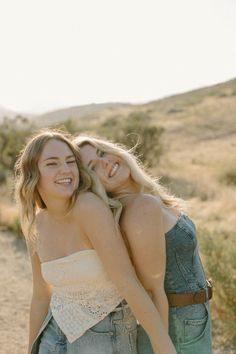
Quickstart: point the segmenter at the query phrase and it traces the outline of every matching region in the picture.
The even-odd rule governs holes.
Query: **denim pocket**
[[[200,319],[192,320],[185,320],[184,323],[184,341],[187,342],[194,340],[194,341],[201,337],[204,333],[208,319],[208,313],[204,318]]]
[[[102,320],[96,324],[92,327],[87,330],[89,332],[92,334],[99,335],[105,335],[112,336],[114,333],[112,326],[112,325],[110,322],[109,314],[107,317],[106,317]]]
[[[189,318],[184,320],[184,342],[179,344],[181,349],[182,349],[181,353],[186,354],[197,353],[212,354],[211,331],[211,323],[210,316],[207,303],[196,305],[199,309],[201,305],[205,309],[206,313],[204,317],[200,318],[193,319]]]

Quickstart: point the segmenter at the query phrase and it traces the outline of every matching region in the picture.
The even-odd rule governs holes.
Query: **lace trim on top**
[[[52,314],[56,322],[67,338],[70,343],[76,340],[90,328],[107,316],[123,299],[120,295],[116,287],[108,278],[101,261],[95,250],[87,250],[77,252],[71,255],[46,262],[41,264],[42,272],[44,279],[53,286],[53,291],[50,303]]]

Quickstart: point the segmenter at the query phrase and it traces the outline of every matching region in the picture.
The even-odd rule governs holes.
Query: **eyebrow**
[[[43,160],[43,161],[52,160],[52,159],[57,160],[60,158],[58,157],[57,157],[51,156],[53,157],[49,157]],[[75,158],[75,156],[74,155],[70,155],[66,157],[66,159]]]
[[[90,167],[92,163],[92,160],[90,160],[87,166],[88,167]],[[96,155],[98,155],[98,153],[99,149],[97,147],[96,149]]]

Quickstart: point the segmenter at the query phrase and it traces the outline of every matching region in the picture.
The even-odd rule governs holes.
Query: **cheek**
[[[43,179],[41,175],[40,175],[38,179],[37,186],[38,187],[40,187],[42,185]]]
[[[73,172],[76,178],[77,176],[78,180],[80,178],[80,174],[79,170],[77,166],[74,167],[74,172]]]
[[[37,184],[37,189],[39,190],[43,190],[47,189],[48,184],[49,186],[48,180],[44,178],[40,178]]]
[[[93,171],[102,182],[105,182],[107,179],[103,170],[98,167]]]
[[[38,188],[47,188],[47,186],[51,185],[53,181],[53,175],[52,171],[42,171],[42,172],[39,177],[38,182],[37,184]]]

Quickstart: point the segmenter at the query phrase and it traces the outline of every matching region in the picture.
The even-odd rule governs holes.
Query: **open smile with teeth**
[[[67,185],[72,183],[72,178],[63,178],[56,180],[55,183],[58,184],[62,184]]]
[[[117,163],[115,163],[112,168],[109,174],[109,177],[113,177],[117,171],[119,166],[119,164]]]

